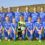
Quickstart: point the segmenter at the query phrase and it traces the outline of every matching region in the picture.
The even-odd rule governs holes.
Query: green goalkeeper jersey
[[[23,21],[19,21],[18,24],[18,28],[20,28],[20,32],[21,31],[25,30],[25,26],[26,28],[25,24],[27,24]]]

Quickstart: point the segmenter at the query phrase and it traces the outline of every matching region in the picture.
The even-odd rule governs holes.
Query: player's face
[[[5,19],[8,23],[9,20],[9,17],[7,15]]]
[[[43,12],[43,8],[41,8],[41,12]]]
[[[24,17],[22,15],[20,18],[20,21],[24,21]]]
[[[41,19],[39,17],[37,21],[40,23],[41,21]]]
[[[13,24],[14,23],[16,22],[14,17],[12,20]]]
[[[8,12],[10,12],[10,8],[8,8]]]
[[[32,18],[30,17],[29,16],[28,21],[32,21]]]
[[[28,7],[26,7],[26,12],[28,12]]]
[[[0,12],[2,12],[2,8],[0,8]]]
[[[36,8],[34,6],[34,12],[36,12]]]
[[[19,8],[17,8],[17,13],[19,10]]]

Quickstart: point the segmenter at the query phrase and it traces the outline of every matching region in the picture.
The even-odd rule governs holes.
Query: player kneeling
[[[19,39],[23,39],[24,41],[25,37],[25,26],[24,17],[22,16],[20,16],[20,21],[18,23],[18,37]]]
[[[40,17],[38,17],[37,22],[35,24],[35,30],[36,28],[35,33],[36,39],[39,39],[39,43],[41,41],[42,37],[42,30],[43,28]]]
[[[33,38],[33,31],[34,33],[33,28],[32,17],[28,17],[28,22],[26,23],[27,31],[28,36],[29,40],[32,40]]]
[[[10,17],[6,16],[4,24],[4,32],[5,40],[9,39],[10,40],[11,36],[10,38],[11,30],[11,23],[9,22],[9,18]]]
[[[17,24],[15,20],[15,17],[14,19],[13,17],[11,26],[12,28],[12,39],[15,40],[16,40],[16,36]]]

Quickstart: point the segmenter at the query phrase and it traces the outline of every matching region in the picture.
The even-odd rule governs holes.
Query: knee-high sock
[[[41,40],[42,36],[42,34],[39,34],[39,40]]]
[[[31,41],[33,38],[33,34],[31,34],[30,37]]]
[[[25,35],[23,33],[22,35],[22,39],[24,40],[25,39]]]
[[[10,39],[10,35],[8,35],[8,39]]]
[[[16,40],[16,35],[14,33],[14,40]]]
[[[2,39],[2,33],[0,33],[0,39]]]

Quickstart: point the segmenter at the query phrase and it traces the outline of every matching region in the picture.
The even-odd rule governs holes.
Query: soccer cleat
[[[5,37],[5,40],[7,40],[7,37]]]
[[[0,41],[1,43],[1,38]]]
[[[7,40],[10,41],[10,39]]]
[[[38,40],[38,38],[35,39]]]
[[[41,43],[41,40],[39,40],[39,43]]]

